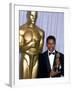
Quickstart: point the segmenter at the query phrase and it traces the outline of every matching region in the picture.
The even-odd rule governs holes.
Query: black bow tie
[[[52,53],[49,53],[49,55],[53,54],[54,56],[55,52]]]

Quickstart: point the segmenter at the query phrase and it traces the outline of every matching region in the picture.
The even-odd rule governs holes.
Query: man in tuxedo
[[[60,77],[64,76],[64,55],[61,53],[55,50],[56,40],[57,39],[53,36],[49,36],[49,38],[48,36],[46,41],[48,50],[41,54],[40,54],[39,58],[39,62],[38,73],[38,78],[42,78],[53,77]]]

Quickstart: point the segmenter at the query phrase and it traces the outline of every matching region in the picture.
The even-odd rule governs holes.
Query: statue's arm
[[[19,34],[19,46],[20,48],[24,45],[23,36],[20,32]]]
[[[39,49],[41,53],[42,48],[43,50],[44,40],[44,32],[42,32],[44,31],[40,32],[40,36],[41,36],[39,48]]]
[[[31,48],[34,43],[35,45],[35,43],[31,41],[27,43],[24,42],[24,36],[23,38],[24,32],[23,33],[21,29],[19,32],[19,44],[20,50],[27,50]]]
[[[30,42],[25,45],[24,45],[23,49],[26,50],[30,49],[34,43],[35,42],[30,41],[32,42]]]

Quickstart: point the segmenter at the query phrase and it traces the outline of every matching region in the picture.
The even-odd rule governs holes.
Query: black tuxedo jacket
[[[47,51],[39,55],[39,60],[38,73],[38,78],[46,78],[50,77],[51,68],[49,60],[48,51],[47,49]],[[58,75],[54,77],[60,77],[61,75],[64,76],[64,55],[61,53],[57,51],[55,51],[55,56],[54,60],[53,65],[55,64],[56,56],[57,52],[58,53],[60,54],[60,58],[58,59],[60,59],[61,67],[61,73]]]

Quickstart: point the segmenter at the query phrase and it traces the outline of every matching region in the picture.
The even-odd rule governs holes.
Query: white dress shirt
[[[51,68],[52,70],[54,61],[55,55],[56,54],[50,54],[49,56],[50,51],[48,51],[49,60]],[[55,49],[54,51],[51,53],[55,53]]]

